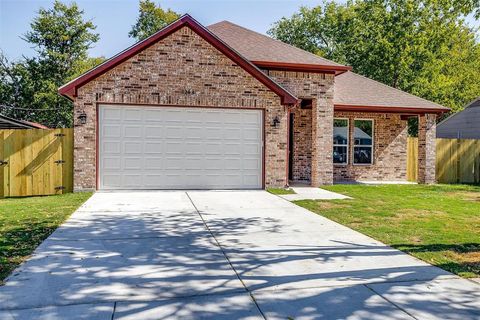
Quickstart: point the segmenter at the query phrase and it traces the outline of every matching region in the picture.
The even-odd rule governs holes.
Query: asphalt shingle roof
[[[269,62],[338,67],[347,67],[340,64],[282,42],[232,23],[228,21],[221,21],[206,28],[244,57],[254,63],[259,62]],[[432,109],[444,111],[448,111],[449,109],[435,103],[394,88],[352,72],[348,71],[335,76],[334,104],[339,105],[366,107],[388,107],[422,109]]]
[[[410,108],[439,109],[448,111],[449,109],[433,102],[427,100],[394,88],[350,71],[348,71],[335,77],[334,105],[361,106],[401,107]]]
[[[303,50],[267,36],[234,24],[228,21],[222,21],[207,27],[210,31],[247,59],[253,62],[274,62],[317,65],[326,66],[333,66],[346,67],[343,65]]]

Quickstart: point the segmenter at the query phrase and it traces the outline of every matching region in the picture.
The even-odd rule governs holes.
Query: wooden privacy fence
[[[60,194],[73,191],[73,128],[48,130],[41,129],[13,130],[0,130],[0,183],[0,197],[11,197]]]
[[[415,182],[417,181],[418,173],[418,138],[410,137],[408,137],[407,146],[407,180],[410,181]]]
[[[442,183],[480,183],[480,140],[466,139],[437,139],[436,149],[437,153],[436,164],[436,172],[437,180]]]
[[[466,139],[436,139],[436,178],[439,183],[480,183],[480,140]],[[416,181],[418,168],[418,138],[408,138],[407,151],[407,177],[409,181]]]

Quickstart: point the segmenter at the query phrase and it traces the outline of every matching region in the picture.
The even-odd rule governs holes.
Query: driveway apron
[[[448,273],[264,191],[140,191],[126,192],[96,193],[41,245],[37,249],[30,259],[15,270],[0,289],[0,319],[193,319],[203,318],[226,319],[318,319],[480,319],[480,285]]]

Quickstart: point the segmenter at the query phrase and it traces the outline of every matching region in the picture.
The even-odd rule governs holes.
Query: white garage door
[[[150,107],[101,105],[99,111],[99,189],[235,189],[262,188],[262,110],[218,109],[178,107]]]

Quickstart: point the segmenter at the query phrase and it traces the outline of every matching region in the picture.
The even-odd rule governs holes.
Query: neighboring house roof
[[[77,89],[86,83],[94,79],[157,42],[183,27],[187,26],[225,55],[279,96],[280,96],[282,104],[295,104],[299,101],[296,97],[265,74],[253,64],[195,20],[190,15],[185,15],[144,40],[137,43],[101,64],[59,88],[59,93],[71,99],[76,96]]]
[[[9,117],[0,114],[0,129],[49,129],[49,128],[43,125],[33,122],[23,120],[19,120]]]
[[[334,137],[340,137],[345,140],[347,140],[348,136],[348,127],[334,127]],[[354,131],[354,139],[371,139],[373,138],[361,129],[355,126]]]
[[[310,71],[316,69],[319,71],[332,71],[343,72],[352,68],[332,61],[272,38],[237,25],[227,21],[222,21],[209,26],[207,28],[226,43],[259,67],[283,67],[291,69],[295,67],[299,69],[303,68]]]
[[[379,112],[386,111],[413,112],[411,113],[424,112],[428,112],[439,113],[449,111],[450,109],[435,103],[394,88],[379,82],[349,71],[335,77],[334,104],[336,110],[355,111],[365,111],[362,109],[367,109],[370,111],[378,110]]]
[[[437,125],[437,138],[458,139],[480,139],[480,97],[479,97],[467,105],[464,110],[454,114],[449,117]]]

